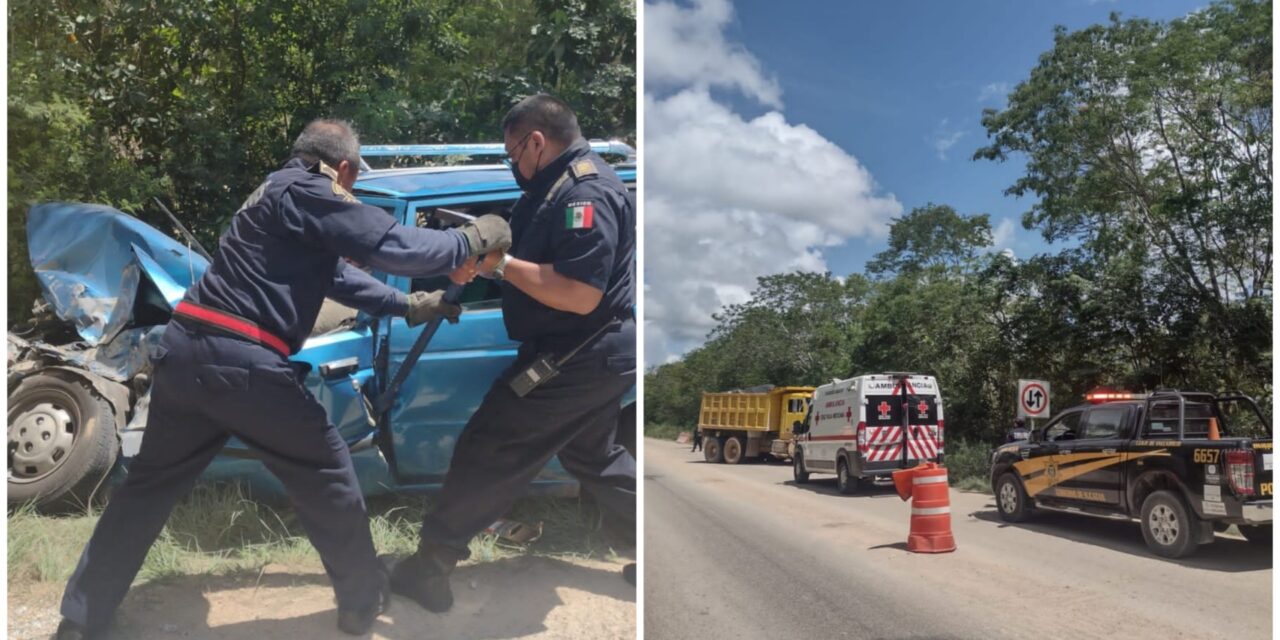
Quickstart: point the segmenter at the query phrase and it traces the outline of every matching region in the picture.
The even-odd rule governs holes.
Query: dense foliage
[[[502,115],[517,99],[542,90],[557,94],[576,107],[586,136],[635,139],[635,4],[629,0],[55,0],[17,0],[9,3],[9,322],[25,319],[38,292],[28,262],[23,221],[31,202],[50,200],[86,201],[112,205],[169,230],[151,197],[165,199],[188,227],[209,247],[246,194],[286,157],[289,144],[308,120],[325,115],[353,120],[367,143],[494,141]]]
[[[1269,2],[1222,2],[1170,23],[1113,19],[1109,24],[1056,34],[1055,46],[1010,94],[1006,109],[983,114],[992,143],[977,152],[977,159],[1026,158],[1025,174],[1008,192],[1037,199],[1022,223],[1071,248],[1021,261],[991,251],[991,229],[987,215],[963,215],[944,205],[922,206],[892,224],[888,248],[867,264],[867,276],[796,273],[762,277],[751,301],[725,309],[707,343],[679,361],[652,370],[645,375],[646,421],[694,425],[700,393],[769,383],[815,385],[869,371],[917,371],[937,375],[947,402],[947,424],[953,436],[996,440],[1014,417],[1017,378],[1042,378],[1051,382],[1055,409],[1075,403],[1085,391],[1100,384],[1138,390],[1166,387],[1209,390],[1242,389],[1271,406],[1272,246],[1271,223],[1271,11]]]

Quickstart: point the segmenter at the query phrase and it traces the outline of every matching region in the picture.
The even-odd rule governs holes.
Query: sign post
[[[1050,417],[1050,398],[1049,385],[1048,381],[1032,380],[1020,380],[1018,382],[1018,417],[1030,419],[1045,418]]]

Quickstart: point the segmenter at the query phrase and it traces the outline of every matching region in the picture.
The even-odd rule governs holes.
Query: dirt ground
[[[535,638],[594,639],[636,637],[636,590],[621,577],[622,563],[524,556],[458,568],[454,576],[455,606],[448,614],[433,614],[400,597],[394,597],[390,609],[376,623],[370,638],[388,640],[415,640],[423,637],[480,639]],[[201,640],[265,640],[350,638],[336,629],[332,590],[319,567],[292,568],[270,564],[259,576],[170,578],[135,586],[119,612],[113,637],[146,640],[196,639]],[[8,639],[47,639],[56,628],[62,585],[41,583],[33,585],[10,584],[8,598]]]

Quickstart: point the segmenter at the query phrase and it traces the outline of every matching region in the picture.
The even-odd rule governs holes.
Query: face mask
[[[508,165],[513,175],[515,182],[522,191],[530,191],[533,186],[533,180],[530,178],[525,178],[519,170],[518,164],[508,161]],[[541,149],[535,162],[534,176],[539,170],[540,161],[542,156],[542,151]]]

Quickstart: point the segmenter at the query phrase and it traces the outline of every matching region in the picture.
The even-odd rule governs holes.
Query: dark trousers
[[[560,373],[521,398],[506,383],[512,374],[525,368],[538,349],[523,347],[515,363],[495,382],[459,437],[437,506],[425,516],[421,537],[422,551],[442,546],[452,550],[457,558],[467,558],[469,540],[504,515],[553,456],[558,456],[563,467],[620,523],[634,528],[636,516],[636,463],[629,453],[614,441],[622,396],[635,380],[634,324],[628,322],[619,333],[606,335],[593,349],[579,354],[564,366]]]
[[[346,444],[286,358],[268,348],[175,321],[166,329],[155,364],[150,413],[140,451],[130,464],[126,481],[112,496],[66,588],[60,610],[65,618],[96,629],[108,625],[177,500],[189,493],[199,475],[233,434],[255,450],[267,468],[282,482],[311,541],[319,553],[333,584],[341,608],[363,608],[374,604],[386,579],[373,548],[363,499]]]

